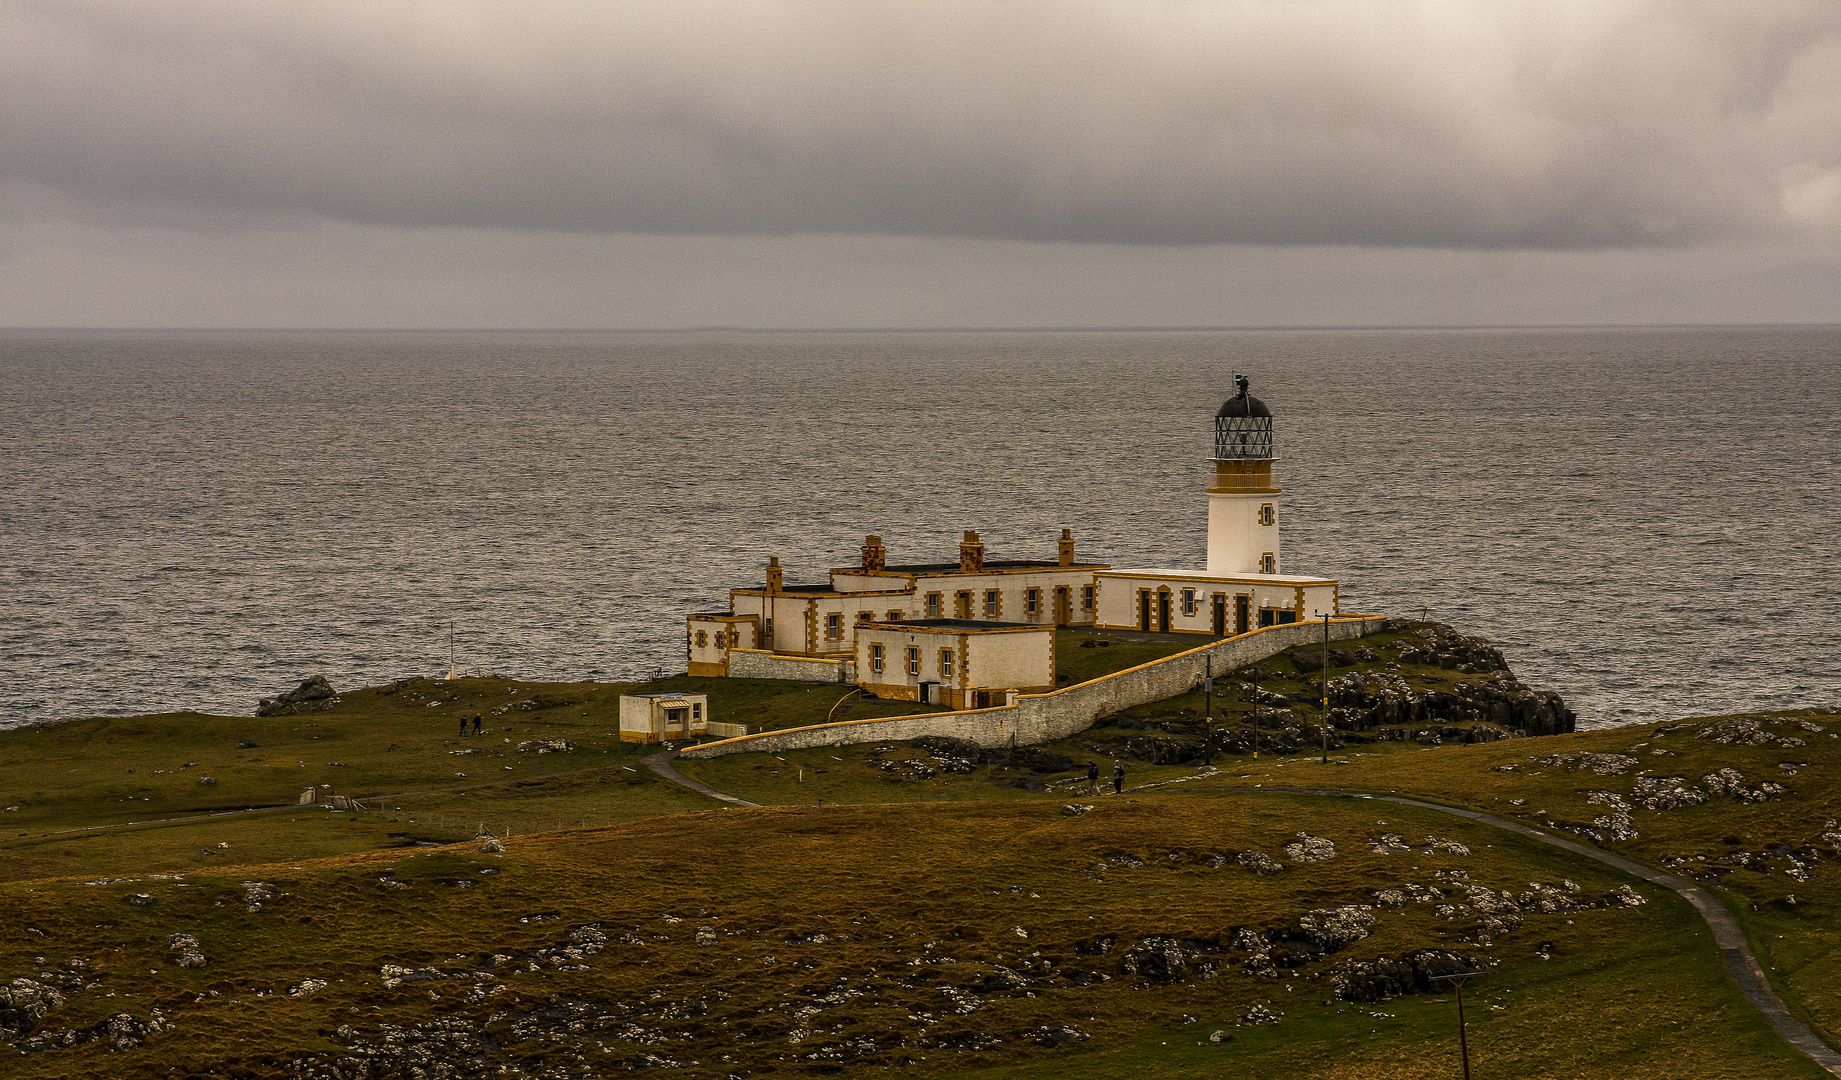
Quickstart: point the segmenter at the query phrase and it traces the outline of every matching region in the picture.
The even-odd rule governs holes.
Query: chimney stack
[[[886,568],[886,550],[879,535],[872,534],[867,536],[861,551],[861,569],[866,572],[880,572]]]
[[[1058,544],[1059,552],[1059,566],[1068,567],[1075,565],[1075,542],[1072,536],[1070,528],[1063,528]]]
[[[766,568],[766,592],[771,593],[779,593],[783,585],[783,571],[777,556],[772,556]]]
[[[966,530],[960,546],[960,572],[973,572],[982,571],[984,564],[984,547],[976,531]]]

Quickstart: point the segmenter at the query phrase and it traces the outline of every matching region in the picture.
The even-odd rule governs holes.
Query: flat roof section
[[[992,621],[940,618],[864,624],[878,628],[891,628],[914,627],[934,629],[948,629],[973,631],[1033,629],[1054,630],[1053,624],[1032,624]]]
[[[1298,575],[1271,575],[1254,573],[1236,574],[1211,574],[1205,571],[1153,568],[1135,568],[1104,571],[1101,576],[1185,579],[1279,585],[1316,585],[1337,583],[1337,579]]]

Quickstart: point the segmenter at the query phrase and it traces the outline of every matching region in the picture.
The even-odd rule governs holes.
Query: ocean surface
[[[1345,610],[1434,617],[1497,642],[1525,682],[1561,692],[1590,726],[1838,702],[1841,328],[1086,333],[0,333],[0,724],[184,709],[236,713],[318,671],[343,688],[447,670],[450,626],[460,668],[537,679],[617,679],[682,668],[682,614],[725,607],[728,587],[758,582],[767,556],[779,555],[793,582],[854,562],[864,533],[881,533],[895,562],[953,559],[961,530],[979,529],[993,557],[1052,558],[1059,529],[1072,526],[1082,553],[1129,567],[1202,564],[1211,415],[1242,371],[1276,415],[1286,570],[1341,578]]]

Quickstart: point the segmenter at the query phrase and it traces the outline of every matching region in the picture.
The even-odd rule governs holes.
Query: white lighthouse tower
[[[1273,471],[1274,457],[1273,422],[1269,407],[1249,393],[1249,381],[1245,375],[1236,375],[1238,393],[1223,404],[1214,420],[1214,471],[1209,496],[1206,572],[1211,575],[1279,574],[1280,552],[1277,503],[1281,491]]]

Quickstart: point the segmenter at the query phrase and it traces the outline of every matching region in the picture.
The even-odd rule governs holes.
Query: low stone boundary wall
[[[989,748],[1056,741],[1090,728],[1096,720],[1125,709],[1175,696],[1198,685],[1211,661],[1217,675],[1299,645],[1323,641],[1324,629],[1322,622],[1303,622],[1267,627],[1049,693],[1018,696],[1014,704],[986,709],[851,721],[766,732],[684,748],[682,756],[697,758],[742,753],[906,740],[923,735],[946,735],[972,741]],[[1383,629],[1387,618],[1377,615],[1354,615],[1331,619],[1328,630],[1331,641],[1348,641]]]
[[[778,655],[766,650],[734,649],[729,653],[728,676],[734,678],[749,678],[828,683],[842,683],[850,681],[848,669],[854,665],[842,660],[836,660]]]

